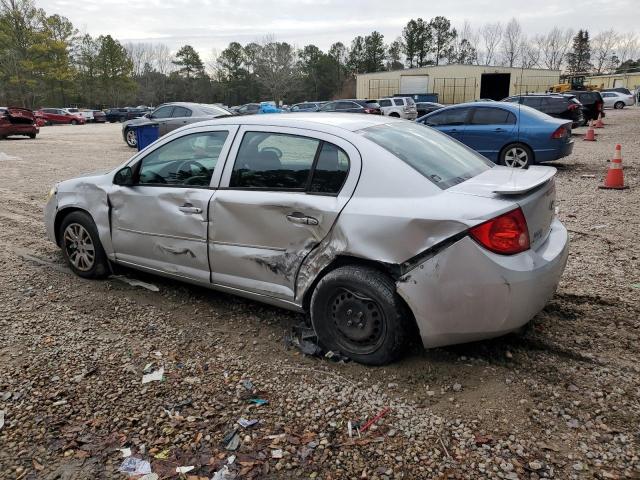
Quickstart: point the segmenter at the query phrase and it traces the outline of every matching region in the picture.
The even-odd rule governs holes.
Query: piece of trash
[[[640,283],[634,283],[636,284],[631,284],[631,288],[638,289],[640,289]]]
[[[349,437],[351,438],[353,434],[353,431],[352,422],[349,420],[347,424],[348,434]]]
[[[310,356],[322,356],[322,351],[317,342],[317,337],[314,330],[303,324],[304,325],[297,325],[292,328],[289,334],[285,336],[285,345],[288,347],[295,347],[304,354]]]
[[[123,458],[126,458],[131,456],[132,454],[132,452],[130,448],[122,448],[118,450],[121,452]]]
[[[236,450],[240,443],[240,438],[237,428],[235,428],[228,432],[223,438],[221,442],[225,449],[232,451]]]
[[[12,156],[7,154],[3,152],[0,152],[0,161],[11,160],[20,160],[21,158],[16,156]]]
[[[123,462],[119,468],[119,471],[131,475],[145,475],[151,473],[151,467],[149,462],[135,457],[127,457]]]
[[[162,353],[159,351],[155,351],[151,353],[157,358],[162,358]]]
[[[5,423],[5,412],[4,410],[0,410],[0,430],[2,429]]]
[[[283,458],[283,450],[281,449],[275,449],[271,451],[271,454],[272,458],[276,459],[280,459]]]
[[[253,398],[248,401],[259,406],[268,404],[269,402],[268,400],[264,399],[257,398]]]
[[[163,381],[164,369],[165,368],[161,367],[151,373],[145,374],[142,379],[142,384],[144,384],[155,381]]]
[[[591,174],[585,174],[581,175],[581,178],[595,178],[595,175]]]
[[[56,407],[57,406],[62,406],[67,404],[67,400],[60,400],[53,403],[52,406]]]
[[[154,455],[154,458],[158,459],[165,460],[169,457],[170,451],[169,449],[166,449]]]
[[[196,384],[200,383],[200,378],[198,377],[187,377],[182,380],[186,383],[191,384]]]
[[[154,292],[159,292],[159,288],[157,286],[137,279],[119,275],[113,275],[109,277],[109,278],[118,280],[131,286],[137,287],[141,287]]]
[[[236,459],[236,455],[232,455],[228,458],[227,463],[228,465],[232,465],[235,461]]]
[[[195,469],[195,466],[183,466],[181,467],[176,467],[176,473],[181,474],[185,474]]]
[[[250,381],[252,380],[242,380],[242,382],[241,382],[244,388],[248,391],[253,391],[254,389],[254,384]]]
[[[359,430],[360,432],[364,432],[368,429],[376,422],[383,417],[390,411],[390,407],[386,407],[380,412],[370,420],[363,425]]]
[[[212,480],[232,480],[236,478],[235,474],[232,473],[229,469],[227,465],[224,465],[221,469],[217,471],[211,479]]]
[[[236,422],[239,424],[244,428],[249,428],[258,423],[258,421],[257,419],[253,419],[249,420],[242,418],[241,418]]]
[[[0,394],[0,400],[5,401],[9,400],[11,398],[12,394],[12,392],[6,391],[8,392],[4,392],[1,396]]]
[[[137,480],[158,480],[159,478],[158,474],[154,473],[150,473],[138,478]]]

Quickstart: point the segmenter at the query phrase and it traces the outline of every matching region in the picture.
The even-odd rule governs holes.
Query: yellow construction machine
[[[549,91],[553,93],[561,93],[569,91],[589,91],[600,90],[603,86],[591,85],[585,85],[585,78],[584,74],[579,76],[565,76],[560,78],[561,82],[550,87]]]

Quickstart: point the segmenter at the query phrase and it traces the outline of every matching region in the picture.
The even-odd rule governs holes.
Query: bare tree
[[[519,49],[520,51],[520,66],[527,69],[531,68],[535,68],[539,66],[539,62],[541,54],[541,51],[538,44],[535,40],[531,41],[525,37],[521,42]]]
[[[155,54],[155,46],[151,43],[131,43],[131,42],[124,45],[125,48],[133,63],[133,72],[135,76],[141,76],[145,69],[145,65],[153,66]]]
[[[615,53],[616,47],[620,41],[620,36],[613,28],[599,33],[591,39],[591,57],[594,67],[595,73],[600,74],[605,70],[609,70],[615,66],[616,60]]]
[[[168,46],[164,44],[156,44],[154,50],[154,59],[153,63],[156,70],[160,73],[164,75],[168,75],[175,67],[173,63],[174,58]]]
[[[640,42],[639,42],[635,32],[628,32],[620,35],[617,50],[618,58],[621,64],[622,63],[628,60],[636,60],[640,55]]]
[[[518,21],[513,17],[506,26],[503,33],[501,47],[503,58],[502,63],[507,66],[514,67],[521,55],[521,49],[523,38],[522,29]]]
[[[541,66],[551,70],[561,70],[567,53],[570,47],[574,33],[571,29],[562,30],[557,27],[555,27],[545,35],[536,36],[534,40],[537,44],[539,48],[540,54],[539,62]]]
[[[479,34],[482,39],[483,47],[482,51],[483,55],[483,61],[484,65],[489,65],[494,61],[496,54],[496,50],[500,43],[502,36],[502,25],[499,23],[489,23],[482,26],[479,32]]]

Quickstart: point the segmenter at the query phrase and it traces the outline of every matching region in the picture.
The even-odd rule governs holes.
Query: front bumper
[[[403,276],[396,284],[398,293],[403,297],[414,314],[424,347],[434,347],[475,341],[495,337],[517,330],[531,320],[553,296],[565,267],[568,255],[568,232],[558,220],[554,220],[547,240],[536,250],[530,250],[514,256],[497,255],[484,249],[468,236],[463,238],[424,262]]]
[[[57,194],[53,194],[49,199],[46,204],[44,210],[44,219],[46,234],[48,239],[56,244],[55,219],[57,211]]]

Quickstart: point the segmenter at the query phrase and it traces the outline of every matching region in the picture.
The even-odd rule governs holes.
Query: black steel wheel
[[[311,299],[311,319],[320,343],[325,349],[339,352],[360,363],[372,365],[383,365],[395,360],[402,352],[406,344],[411,317],[395,290],[395,283],[383,273],[370,267],[352,266],[343,266],[330,272],[317,284]]]

